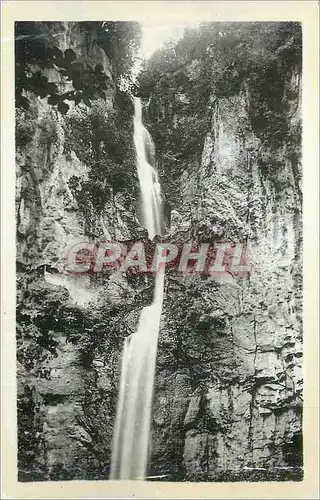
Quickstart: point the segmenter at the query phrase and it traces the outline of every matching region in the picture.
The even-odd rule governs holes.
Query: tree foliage
[[[49,22],[17,22],[15,26],[15,50],[16,102],[17,106],[29,107],[30,103],[24,91],[30,91],[42,99],[48,97],[49,104],[56,106],[61,113],[66,113],[69,108],[67,101],[74,101],[76,105],[82,101],[89,106],[92,99],[99,97],[105,98],[105,92],[111,84],[109,77],[104,72],[104,67],[100,64],[93,65],[79,60],[74,50],[68,48],[64,51],[59,48],[59,30],[64,31],[63,23]],[[78,24],[80,30],[92,35],[96,42],[105,52],[111,61],[115,75],[115,80],[128,73],[133,63],[135,52],[139,43],[140,29],[138,23],[112,22],[87,22]],[[58,83],[49,81],[43,71],[51,69],[56,70],[62,82],[72,84],[72,91],[62,92]]]

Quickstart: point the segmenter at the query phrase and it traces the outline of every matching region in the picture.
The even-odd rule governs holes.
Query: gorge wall
[[[220,281],[213,277],[179,276],[169,270],[166,275],[164,308],[162,316],[156,372],[150,476],[162,475],[164,480],[296,480],[302,478],[302,279],[301,117],[301,63],[297,46],[301,36],[299,28],[285,25],[276,30],[271,48],[262,37],[271,35],[267,28],[251,49],[255,59],[244,65],[245,52],[225,57],[225,66],[218,63],[232,26],[209,40],[207,31],[188,32],[179,46],[155,54],[140,78],[139,92],[145,99],[145,122],[155,141],[158,169],[166,206],[167,235],[173,240],[248,242],[254,272],[247,278],[231,275]],[[21,481],[55,479],[108,479],[119,374],[119,361],[124,337],[135,331],[141,309],[152,301],[153,278],[132,275],[72,276],[62,273],[66,247],[77,239],[124,241],[147,237],[139,222],[138,189],[132,133],[132,102],[119,83],[119,51],[111,51],[101,42],[100,30],[80,23],[42,23],[39,30],[56,34],[55,48],[71,78],[56,69],[33,62],[28,71],[45,78],[45,85],[54,84],[64,99],[39,95],[32,87],[22,92],[29,106],[17,105],[16,123],[17,221],[17,344],[19,477]],[[101,83],[90,96],[83,81],[97,82],[88,65]],[[240,27],[234,39],[238,46],[244,34]],[[82,73],[74,73],[77,63]]]

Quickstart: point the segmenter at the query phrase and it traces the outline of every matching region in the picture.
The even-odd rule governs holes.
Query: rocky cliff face
[[[117,393],[117,370],[124,336],[133,332],[141,304],[148,302],[150,284],[147,279],[131,286],[127,279],[115,275],[105,279],[63,274],[67,248],[76,241],[125,240],[146,234],[137,218],[137,186],[132,136],[132,111],[116,83],[112,62],[98,44],[94,30],[90,32],[77,23],[50,23],[50,30],[59,35],[57,48],[63,53],[70,48],[77,54],[76,62],[100,65],[109,82],[104,97],[94,96],[89,104],[67,101],[70,108],[66,114],[31,92],[24,93],[30,104],[27,110],[18,106],[16,118],[16,157],[17,283],[17,329],[19,464],[20,480],[107,477],[114,415]],[[72,84],[54,68],[45,70],[49,83],[57,83],[60,93],[72,89]]]
[[[302,376],[301,371],[302,343],[301,193],[300,138],[300,105],[301,91],[299,69],[293,68],[284,76],[281,114],[285,123],[286,140],[278,143],[275,137],[259,137],[252,124],[250,90],[244,83],[238,93],[227,98],[219,97],[213,92],[208,100],[207,121],[208,125],[200,155],[196,152],[180,162],[180,175],[172,179],[174,190],[170,190],[165,178],[171,172],[175,151],[166,149],[158,159],[171,207],[171,235],[173,239],[183,236],[184,240],[244,242],[248,244],[253,273],[245,278],[233,275],[220,279],[170,276],[168,280],[157,372],[153,462],[156,473],[191,480],[250,480],[300,477],[302,464],[301,449]],[[176,85],[177,72],[171,80],[176,95],[163,98],[160,83],[150,101],[153,119],[151,125],[161,147],[188,120],[191,127],[190,102],[186,96],[186,85]],[[197,78],[197,65],[195,61],[179,69],[189,81]],[[185,113],[174,112],[175,102],[184,95]],[[168,129],[165,133],[162,122],[165,118]]]
[[[302,347],[301,193],[300,144],[300,69],[292,65],[282,78],[281,113],[284,135],[279,142],[275,129],[265,137],[252,119],[255,101],[245,80],[234,94],[223,97],[215,88],[207,95],[201,142],[192,131],[197,118],[188,98],[188,88],[203,78],[196,59],[169,78],[171,94],[160,81],[151,96],[146,119],[155,141],[159,171],[167,207],[168,236],[174,240],[247,242],[254,272],[247,278],[231,275],[223,280],[199,276],[181,276],[167,272],[156,375],[150,475],[164,475],[165,480],[222,480],[301,479]],[[17,332],[19,456],[20,480],[108,478],[112,435],[119,376],[119,361],[124,337],[134,332],[141,308],[152,300],[153,278],[109,274],[105,276],[74,276],[63,274],[66,247],[77,239],[122,241],[146,236],[138,220],[138,191],[132,135],[132,104],[116,83],[113,59],[97,44],[97,37],[75,22],[51,27],[59,34],[59,50],[73,49],[77,62],[100,65],[109,82],[103,94],[76,105],[68,100],[69,110],[64,113],[30,91],[26,94],[31,104],[28,110],[17,109],[16,125],[17,179]],[[73,88],[56,70],[43,70],[49,82],[58,83],[61,94]],[[178,155],[172,139],[182,129],[191,132]]]

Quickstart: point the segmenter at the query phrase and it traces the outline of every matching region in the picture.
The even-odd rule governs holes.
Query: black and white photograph
[[[17,472],[18,482],[124,480],[167,482],[301,482],[304,477],[303,430],[303,321],[302,23],[293,21],[226,21],[166,23],[162,21],[93,20],[83,21],[16,21],[14,29],[15,105],[16,350]]]

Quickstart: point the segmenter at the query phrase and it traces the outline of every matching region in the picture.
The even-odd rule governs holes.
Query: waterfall
[[[164,270],[157,271],[153,303],[142,310],[139,320],[137,331],[125,339],[122,356],[120,385],[118,397],[116,420],[114,429],[110,479],[145,479],[148,462],[152,403],[157,347],[161,313],[162,309],[164,280]],[[154,154],[154,150],[152,138],[142,123],[142,110],[140,98],[135,98],[134,133],[134,140],[136,152],[136,162],[140,188],[142,215],[142,222],[146,228],[151,239],[157,234],[162,234],[161,190],[156,170],[148,161],[148,157],[152,159]]]
[[[157,172],[154,167],[147,160],[147,152],[152,159],[154,155],[153,141],[149,133],[143,125],[142,120],[142,108],[140,98],[135,98],[134,103],[135,107],[134,126],[134,138],[137,160],[137,169],[140,187],[142,211],[142,222],[147,229],[151,239],[157,234],[162,234],[162,229],[161,190]]]

